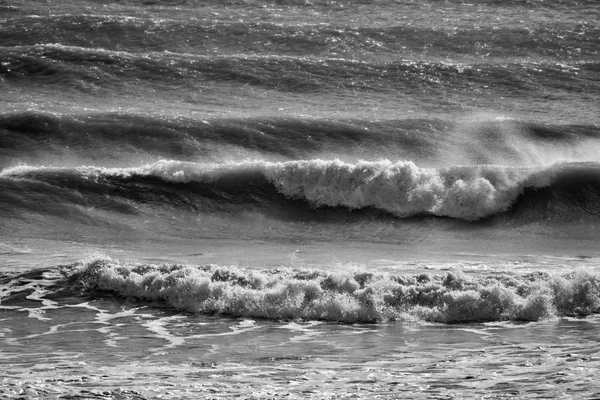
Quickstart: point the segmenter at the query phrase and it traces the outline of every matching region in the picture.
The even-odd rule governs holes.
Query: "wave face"
[[[90,293],[105,291],[147,302],[159,301],[177,309],[191,312],[253,318],[323,320],[348,323],[420,320],[424,321],[452,323],[511,320],[516,321],[534,321],[555,316],[582,316],[600,312],[600,288],[598,275],[584,272],[561,274],[492,274],[473,278],[456,272],[443,275],[422,274],[414,276],[382,275],[363,270],[339,273],[331,273],[314,270],[297,270],[289,269],[260,271],[212,265],[206,266],[123,264],[105,257],[82,260],[63,269],[69,288]]]
[[[206,117],[136,113],[126,111],[59,113],[23,111],[0,114],[0,167],[4,168],[18,164],[43,165],[71,164],[109,166],[129,166],[162,159],[212,163],[229,163],[241,160],[290,161],[322,159],[340,159],[354,163],[360,160],[409,160],[423,166],[447,167],[457,165],[493,164],[519,167],[549,165],[560,162],[597,161],[597,139],[600,134],[595,124],[544,124],[524,122],[485,114],[457,121],[440,118],[409,118],[373,120],[358,118],[328,118],[305,116],[272,116]]]
[[[211,162],[219,162],[253,158],[274,159],[310,159],[318,155],[347,154],[365,158],[376,153],[380,156],[430,156],[436,153],[436,139],[452,125],[449,121],[422,119],[404,119],[372,122],[363,120],[274,116],[248,117],[217,117],[195,118],[187,116],[162,116],[121,112],[105,113],[61,114],[30,111],[0,115],[1,161],[4,167],[20,163],[37,164],[51,160],[54,164],[62,159],[78,159],[94,164],[135,164],[135,157],[149,159],[163,158],[190,161],[205,160]],[[593,130],[577,133],[577,127],[565,127],[565,135],[583,137],[587,134],[593,134]]]

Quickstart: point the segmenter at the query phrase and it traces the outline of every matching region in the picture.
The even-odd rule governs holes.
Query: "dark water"
[[[228,1],[30,1],[0,0],[0,316],[1,394],[37,398],[270,398],[284,394],[292,398],[464,398],[483,397],[596,398],[600,390],[594,379],[598,366],[600,187],[600,7],[596,1]]]

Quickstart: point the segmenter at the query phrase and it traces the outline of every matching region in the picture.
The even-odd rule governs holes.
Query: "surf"
[[[600,313],[600,279],[596,273],[584,271],[555,273],[509,273],[505,272],[469,275],[457,271],[440,274],[423,273],[414,275],[377,273],[364,269],[350,268],[343,272],[286,268],[266,270],[252,270],[230,266],[129,263],[121,263],[106,256],[97,254],[54,270],[47,269],[2,277],[2,282],[8,289],[2,293],[3,304],[12,304],[11,297],[26,292],[36,293],[37,298],[62,290],[94,296],[106,292],[145,303],[160,302],[177,310],[203,314],[250,318],[297,320],[321,320],[345,323],[383,323],[393,321],[422,321],[448,323],[495,321],[534,321],[562,316],[584,316]],[[34,284],[36,275],[44,278],[44,290]]]
[[[348,210],[376,209],[398,218],[426,216],[441,217],[470,221],[480,220],[515,210],[513,215],[526,214],[527,218],[540,217],[551,207],[564,214],[563,219],[569,219],[569,213],[597,218],[600,201],[600,166],[595,163],[575,163],[557,164],[545,167],[509,167],[496,165],[457,166],[441,168],[423,168],[410,161],[363,161],[355,164],[334,160],[308,160],[273,162],[259,160],[235,163],[209,164],[166,160],[136,167],[118,168],[83,166],[72,168],[21,165],[4,169],[0,173],[8,191],[15,182],[20,182],[20,190],[28,186],[33,190],[41,184],[50,186],[52,190],[84,193],[91,198],[120,198],[162,206],[193,206],[201,212],[206,201],[225,204],[265,205],[277,201],[299,201],[305,204],[306,210],[324,208],[342,208]]]

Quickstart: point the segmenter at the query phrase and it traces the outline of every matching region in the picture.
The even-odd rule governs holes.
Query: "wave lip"
[[[468,277],[458,273],[449,273],[443,276],[424,274],[412,276],[377,275],[365,270],[337,273],[308,270],[295,270],[287,269],[263,271],[246,270],[234,267],[132,264],[122,264],[107,257],[97,256],[65,267],[63,271],[70,287],[88,291],[102,290],[145,301],[162,301],[174,308],[193,312],[257,318],[323,320],[348,323],[361,322],[382,322],[398,320],[419,320],[448,323],[509,320],[518,321],[534,321],[555,316],[571,315],[580,316],[600,313],[600,278],[592,273],[584,272],[555,275],[536,273],[523,275],[499,273],[495,275]]]

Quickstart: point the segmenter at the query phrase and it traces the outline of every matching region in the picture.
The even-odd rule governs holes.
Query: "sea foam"
[[[367,270],[356,270],[345,272],[328,272],[306,269],[249,270],[238,267],[178,265],[123,264],[104,256],[95,256],[63,268],[63,272],[71,288],[92,292],[98,290],[114,292],[120,296],[146,301],[160,301],[176,309],[199,313],[273,319],[325,320],[349,323],[364,322],[413,321],[417,320],[447,323],[508,320],[517,321],[533,321],[556,316],[582,316],[600,312],[600,276],[584,271],[559,274],[537,273],[521,274],[501,273],[471,276],[458,272],[448,273],[444,275],[422,274],[410,276],[372,273]]]

